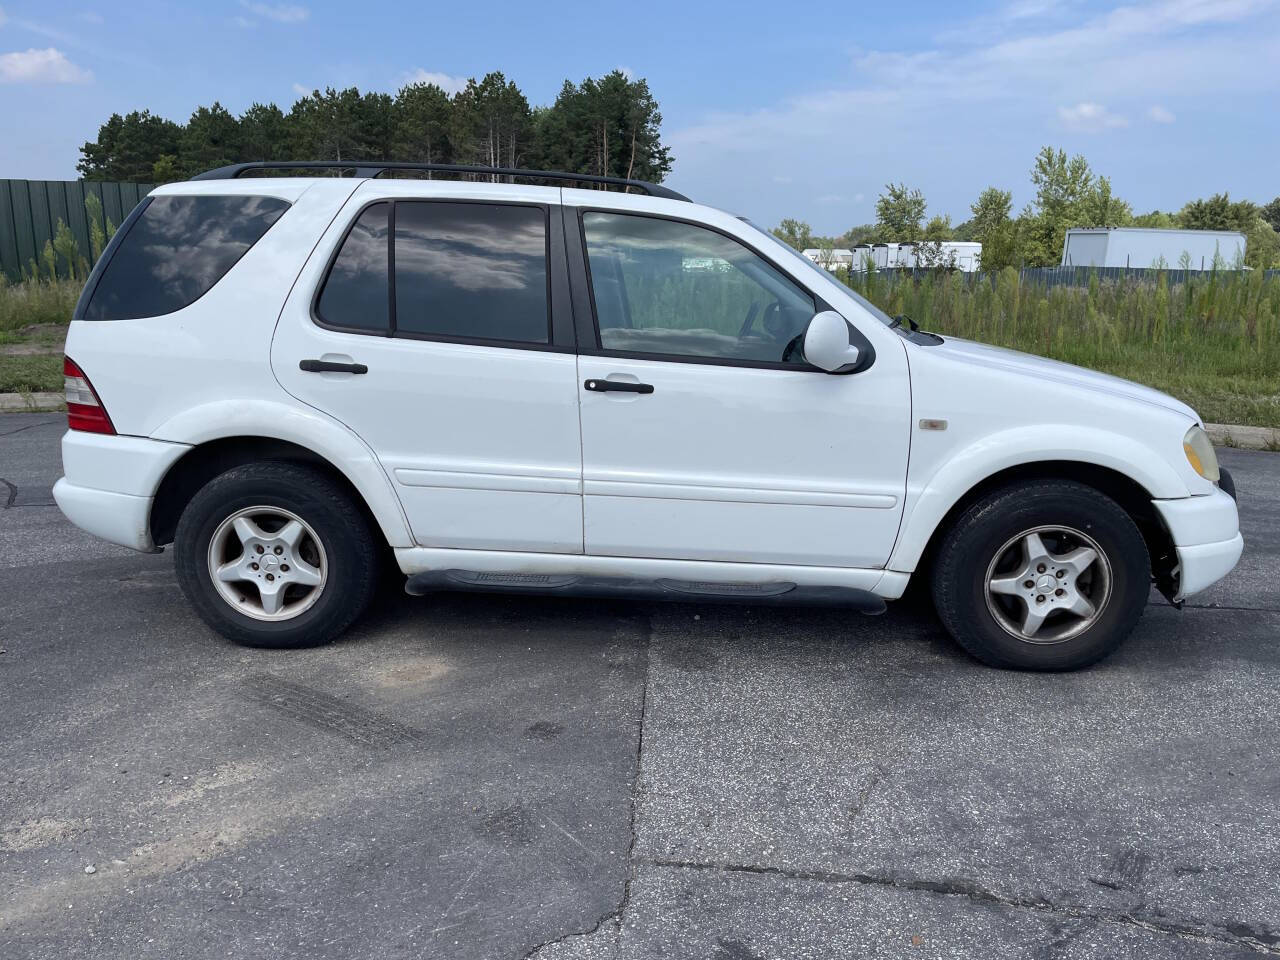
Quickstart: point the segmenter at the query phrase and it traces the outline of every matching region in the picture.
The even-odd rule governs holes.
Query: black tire
[[[293,648],[319,645],[335,640],[364,611],[374,593],[378,577],[379,557],[373,534],[360,509],[337,483],[320,471],[305,465],[281,462],[261,462],[236,467],[212,479],[196,493],[181,515],[175,534],[175,562],[179,583],[189,602],[205,622],[223,636],[239,644],[256,647]],[[328,569],[325,581],[312,605],[289,620],[261,621],[238,611],[217,591],[208,561],[209,546],[217,528],[237,511],[256,506],[280,507],[291,512],[310,526],[323,547]]]
[[[1032,481],[998,489],[973,503],[959,515],[942,538],[931,570],[934,601],[940,619],[957,642],[974,657],[994,667],[1046,671],[1072,670],[1090,665],[1112,653],[1134,628],[1146,604],[1151,583],[1150,560],[1144,539],[1129,515],[1119,504],[1095,489],[1073,481]],[[1083,532],[1097,544],[1110,566],[1110,593],[1097,618],[1080,633],[1054,643],[1038,643],[1013,636],[987,607],[987,569],[1003,546],[1026,530],[1057,525]],[[1053,623],[1063,623],[1063,613]]]

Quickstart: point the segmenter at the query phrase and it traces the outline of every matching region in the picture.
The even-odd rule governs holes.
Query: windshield
[[[837,284],[845,294],[851,297],[876,319],[888,326],[894,326],[894,319],[858,293],[835,279],[831,273],[811,261],[786,243],[743,216],[742,221],[755,229],[772,243],[774,249],[785,251],[793,261],[797,261],[829,282]]]

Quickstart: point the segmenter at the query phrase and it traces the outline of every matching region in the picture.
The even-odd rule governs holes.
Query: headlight
[[[1200,476],[1215,483],[1221,478],[1215,451],[1209,437],[1200,426],[1192,426],[1184,436],[1183,445],[1185,454],[1189,463]]]

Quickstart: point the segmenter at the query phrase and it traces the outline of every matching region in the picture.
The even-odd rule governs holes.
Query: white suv
[[[122,225],[86,285],[67,338],[68,431],[55,496],[63,512],[86,531],[144,552],[174,542],[179,582],[207,623],[237,642],[278,648],[329,641],[350,625],[371,600],[380,563],[393,557],[413,594],[448,589],[830,604],[876,614],[920,571],[929,580],[942,622],[967,651],[991,665],[1043,669],[1079,668],[1109,653],[1132,630],[1155,583],[1175,604],[1229,573],[1243,550],[1233,490],[1193,409],[1155,390],[1051,361],[923,332],[891,318],[751,223],[648,183],[609,181],[640,193],[606,191],[598,178],[524,171],[527,180],[588,183],[596,189],[377,176],[414,165],[380,165],[348,177],[241,176],[271,166],[307,171],[324,164],[242,164],[156,189]],[[486,170],[490,180],[516,180],[515,171]]]

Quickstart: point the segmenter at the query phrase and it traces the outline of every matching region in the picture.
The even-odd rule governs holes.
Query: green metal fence
[[[99,181],[41,181],[0,179],[0,270],[9,280],[19,280],[32,260],[39,261],[46,243],[52,241],[59,219],[68,226],[76,240],[80,255],[91,263],[92,257],[89,224],[85,203],[87,195],[95,194],[101,202],[105,217],[118,226],[137,203],[153,188],[153,184]]]

